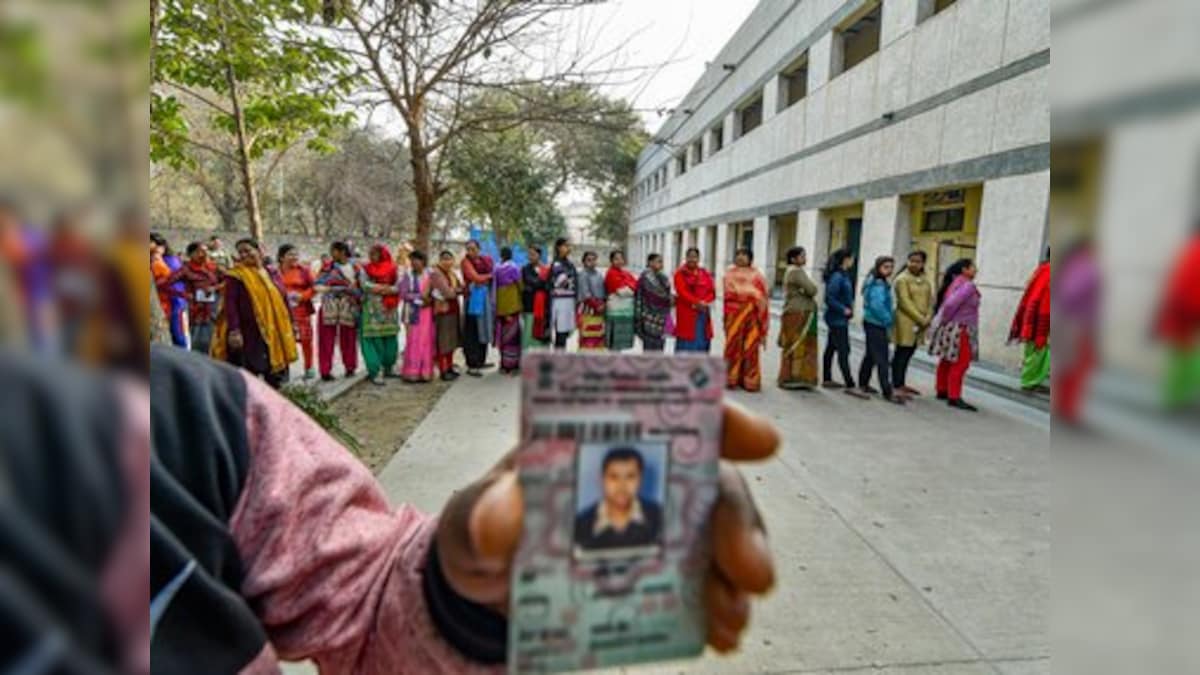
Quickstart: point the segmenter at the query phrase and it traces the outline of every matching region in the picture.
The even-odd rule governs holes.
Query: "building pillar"
[[[840,40],[836,40],[838,49],[835,49],[835,34],[833,30],[822,35],[809,49],[808,88],[809,95],[826,84],[840,68],[841,62]]]
[[[981,355],[987,361],[1001,364],[1014,371],[1019,369],[1022,356],[1020,348],[1007,345],[1009,325],[1030,276],[1040,261],[1042,253],[1042,228],[1049,203],[1050,183],[1048,171],[1000,178],[984,183],[975,257],[978,273],[975,282],[981,293],[979,336]]]
[[[726,149],[735,141],[735,131],[737,130],[736,121],[736,111],[731,111],[723,118],[723,142]]]
[[[769,244],[771,225],[769,215],[755,217],[753,227],[753,238],[752,249],[754,257],[754,264],[766,275],[768,271],[766,268],[770,263],[769,256]]]
[[[777,262],[779,254],[779,224],[776,218],[772,217],[768,219],[769,227],[769,233],[766,251],[766,255],[759,267],[763,272],[767,282],[767,287],[769,291],[774,289],[777,270]]]
[[[903,259],[907,252],[911,241],[911,211],[909,202],[898,196],[891,196],[864,202],[862,233],[858,273],[860,278],[856,282],[856,288],[861,289],[867,274],[872,268],[877,257],[882,256],[890,256],[896,259],[898,267],[903,264]],[[861,317],[862,292],[855,297]]]
[[[665,267],[673,274],[676,267],[674,244],[674,230],[667,230],[662,235],[664,238],[662,249],[662,253],[664,257]]]
[[[810,275],[814,280],[818,279],[819,270],[824,266],[827,256],[827,247],[828,235],[826,235],[826,246],[820,246],[818,242],[818,235],[820,231],[820,211],[815,209],[797,212],[796,245],[803,247],[807,254],[807,269]]]
[[[778,85],[779,79],[777,76],[769,79],[762,89],[763,111],[763,121],[764,123],[778,114],[779,87]]]
[[[717,282],[718,292],[721,287],[720,281],[723,276],[726,265],[727,266],[730,255],[729,248],[729,224],[725,222],[717,223],[717,231],[714,264],[714,269],[710,270]]]
[[[881,49],[892,43],[898,38],[914,29],[919,22],[932,15],[934,7],[934,0],[884,0],[882,11],[880,43]]]
[[[696,229],[696,247],[700,250],[701,264],[703,266],[707,266],[708,252],[708,236],[709,226],[702,226]]]

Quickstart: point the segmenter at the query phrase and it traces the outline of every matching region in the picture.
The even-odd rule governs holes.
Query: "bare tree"
[[[569,96],[571,85],[635,76],[645,69],[616,67],[615,60],[624,45],[601,53],[586,54],[581,42],[571,54],[557,51],[562,42],[561,25],[555,22],[566,12],[588,3],[577,0],[490,0],[486,2],[397,0],[329,0],[326,17],[344,37],[342,43],[368,77],[369,89],[362,104],[389,107],[404,122],[412,174],[412,186],[416,204],[416,245],[427,249],[435,223],[438,202],[448,190],[443,163],[447,147],[464,133],[496,131],[540,119],[562,121],[574,119],[583,124],[604,124],[587,97]],[[539,96],[513,108],[478,116],[463,108],[472,95],[499,89],[518,97],[526,90],[546,91],[561,87],[563,96]]]

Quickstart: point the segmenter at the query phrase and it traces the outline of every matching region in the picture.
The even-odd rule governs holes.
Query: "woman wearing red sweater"
[[[711,307],[716,298],[715,284],[710,273],[699,265],[700,251],[694,247],[687,250],[685,264],[676,271],[674,278],[674,284],[678,300],[676,304],[676,352],[694,352],[709,353],[713,332],[711,318]]]

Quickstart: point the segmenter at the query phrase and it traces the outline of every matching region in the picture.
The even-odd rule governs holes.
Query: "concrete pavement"
[[[778,587],[757,606],[739,654],[628,669],[632,673],[926,673],[930,675],[992,673],[1019,675],[1049,672],[1048,614],[1050,518],[1049,420],[1044,413],[985,393],[969,390],[967,398],[983,408],[976,414],[954,411],[928,397],[902,408],[876,400],[863,402],[836,391],[786,392],[773,387],[779,352],[772,341],[764,362],[766,388],[759,394],[734,393],[732,398],[771,418],[784,432],[785,443],[776,459],[743,468],[765,518],[777,559]],[[519,394],[517,381],[492,373],[481,380],[463,378],[449,390],[379,477],[391,498],[437,511],[450,493],[482,473],[508,449],[516,435]],[[927,391],[933,389],[928,374],[914,371],[910,383]]]

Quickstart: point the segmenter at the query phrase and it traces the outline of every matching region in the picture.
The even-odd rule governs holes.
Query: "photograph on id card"
[[[524,505],[524,528],[513,567],[509,637],[509,670],[513,673],[557,672],[696,656],[704,649],[706,631],[702,594],[704,574],[711,556],[708,516],[716,500],[724,369],[721,360],[704,356],[543,353],[530,354],[522,369],[521,446],[516,460]]]

